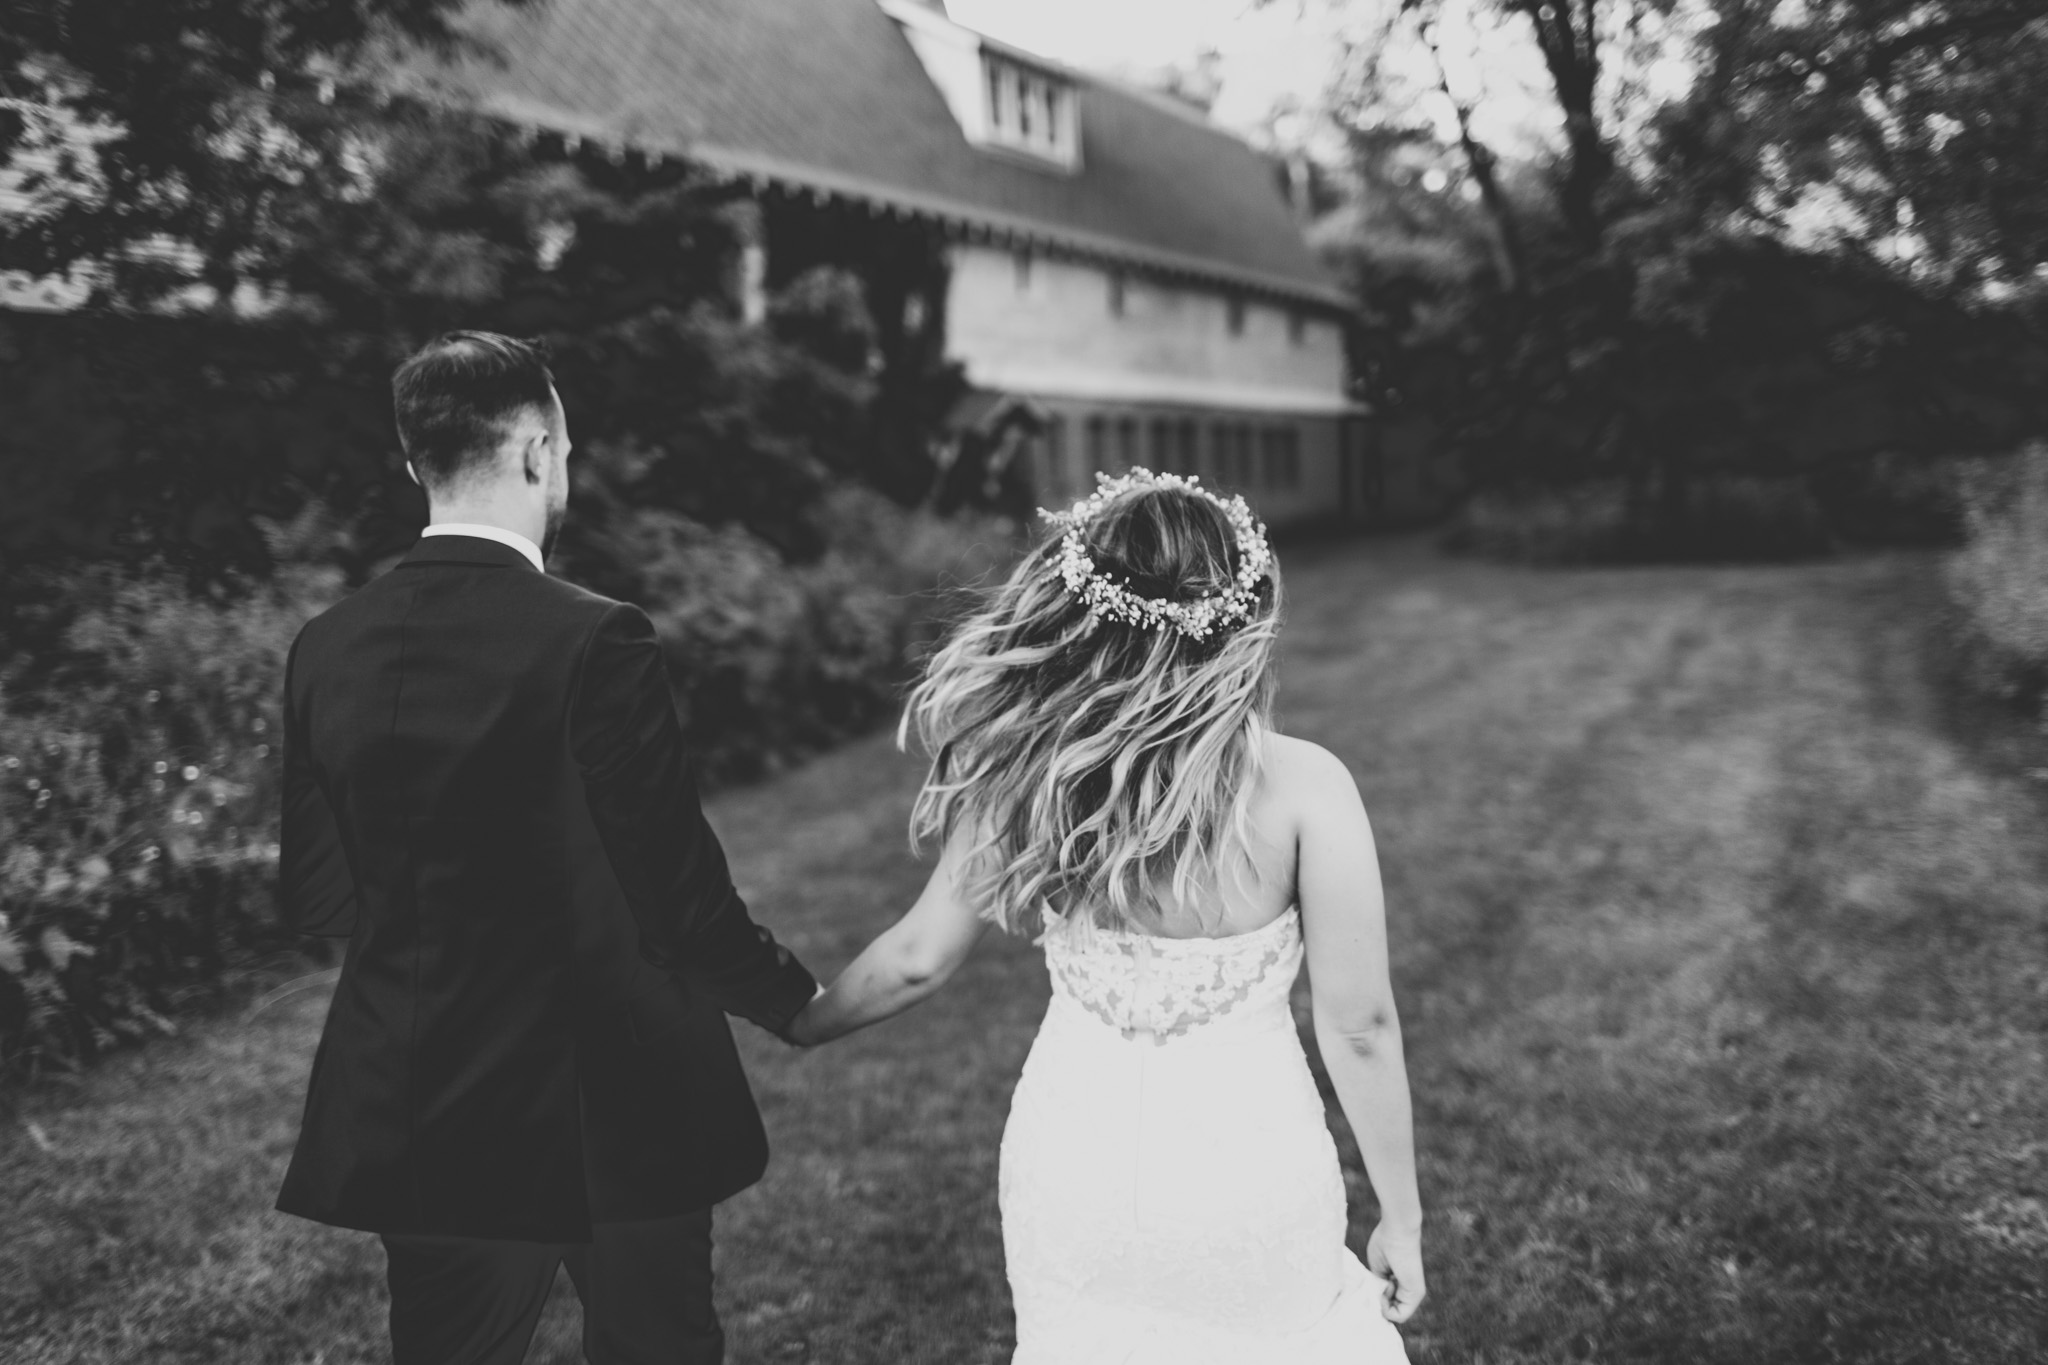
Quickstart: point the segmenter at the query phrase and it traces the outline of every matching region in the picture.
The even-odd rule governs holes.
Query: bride
[[[1388,967],[1381,883],[1369,821],[1349,772],[1328,751],[1271,729],[1272,657],[1281,614],[1278,568],[1244,500],[1219,498],[1194,481],[1135,469],[1053,520],[1060,533],[1027,559],[933,659],[904,716],[932,756],[912,827],[943,850],[924,894],[798,1017],[790,1036],[810,1046],[896,1014],[939,990],[990,923],[1039,936],[1054,993],[1015,1093],[1001,1148],[1000,1205],[1018,1341],[1013,1364],[1378,1365],[1407,1359],[1397,1331],[1425,1295],[1409,1096]],[[1316,1040],[1381,1207],[1363,1265],[1346,1246],[1346,1200],[1337,1155],[1288,1001],[1305,955]]]

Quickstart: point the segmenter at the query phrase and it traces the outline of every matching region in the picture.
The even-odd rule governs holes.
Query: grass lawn
[[[2048,794],[1944,698],[1930,563],[1910,556],[1798,567],[1524,572],[1443,560],[1403,543],[1306,549],[1293,556],[1283,724],[1340,752],[1360,780],[1380,833],[1418,1122],[1433,1294],[1407,1336],[1417,1362],[2036,1362],[2048,1357],[2048,1053]],[[325,997],[315,991],[108,1063],[74,1089],[28,1096],[0,1137],[0,1359],[12,1362],[351,1362],[381,1360],[382,1259],[373,1242],[271,1214]],[[1048,986],[1030,947],[991,939],[947,993],[905,1020],[811,1056],[742,1030],[777,1154],[767,1180],[720,1213],[721,1298],[736,1362],[1002,1362],[1011,1331],[995,1208],[996,1139]],[[822,971],[838,968],[922,883],[901,836],[918,771],[878,738],[713,804],[756,911]],[[576,1361],[577,1309],[563,1279],[531,1360]],[[1354,1242],[1370,1230],[1370,1197],[1353,1181]]]

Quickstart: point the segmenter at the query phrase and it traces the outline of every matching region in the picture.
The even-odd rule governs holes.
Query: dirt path
[[[1308,550],[1291,557],[1284,725],[1345,756],[1367,793],[1387,864],[1397,974],[1417,1099],[1434,1296],[1408,1337],[1416,1361],[2034,1361],[2048,1355],[2044,1016],[2048,1002],[2048,793],[1956,738],[1934,673],[1929,565],[1913,558],[1781,568],[1527,573],[1453,562],[1402,544]],[[322,1001],[316,994],[105,1066],[74,1096],[39,1096],[0,1145],[0,1357],[30,1361],[375,1361],[381,1259],[366,1239],[298,1225],[265,1211],[290,1140]],[[769,1180],[721,1211],[721,1289],[736,1364],[1006,1360],[1009,1324],[994,1206],[994,1144],[1046,987],[1029,947],[991,940],[947,993],[908,1019],[815,1056],[743,1036],[777,1149]],[[923,879],[901,838],[918,771],[877,739],[714,805],[749,898],[821,970],[838,966],[912,897]],[[532,1359],[575,1361],[576,1310],[563,1285]],[[1369,1196],[1354,1184],[1354,1234],[1369,1230]]]

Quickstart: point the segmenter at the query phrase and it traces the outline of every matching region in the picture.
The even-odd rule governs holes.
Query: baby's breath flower
[[[182,770],[182,776],[187,782],[197,780],[200,774],[200,770],[197,766],[191,765],[187,765]]]
[[[166,760],[158,760],[153,765],[153,772],[159,775],[167,773],[169,766]]]
[[[1042,510],[1040,515],[1065,528],[1056,567],[1069,592],[1088,606],[1091,614],[1152,631],[1169,625],[1190,639],[1205,640],[1218,628],[1244,622],[1257,602],[1257,584],[1271,572],[1272,557],[1264,530],[1241,495],[1224,498],[1200,486],[1199,478],[1156,473],[1138,466],[1117,479],[1098,472],[1098,490],[1062,514]],[[1222,509],[1236,536],[1240,563],[1234,583],[1220,596],[1207,593],[1190,603],[1140,596],[1098,569],[1086,548],[1085,528],[1114,498],[1141,487],[1171,487],[1205,499]]]

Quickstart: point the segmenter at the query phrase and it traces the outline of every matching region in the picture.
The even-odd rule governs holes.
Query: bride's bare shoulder
[[[1340,777],[1347,782],[1351,781],[1349,771],[1341,759],[1325,747],[1310,741],[1270,730],[1264,737],[1266,767],[1269,772],[1289,783],[1329,781]]]
[[[1265,737],[1265,789],[1273,803],[1295,809],[1321,807],[1336,795],[1356,800],[1357,787],[1349,768],[1333,753],[1317,743],[1271,731]]]

